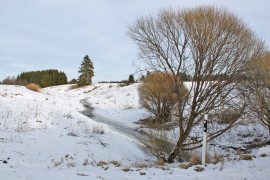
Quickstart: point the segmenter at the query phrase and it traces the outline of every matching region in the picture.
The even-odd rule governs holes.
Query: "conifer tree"
[[[81,64],[81,66],[78,72],[79,72],[80,75],[79,76],[77,84],[79,86],[84,86],[92,84],[92,77],[94,76],[94,72],[93,70],[94,68],[93,63],[90,59],[88,55],[85,55],[85,56]]]
[[[129,75],[128,83],[133,84],[131,83],[135,83],[135,80],[133,75]]]

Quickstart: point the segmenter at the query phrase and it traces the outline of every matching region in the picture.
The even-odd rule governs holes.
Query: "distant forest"
[[[67,84],[67,77],[65,73],[57,70],[55,69],[51,69],[47,70],[37,71],[23,72],[17,76],[17,81],[22,83],[19,84],[35,83],[38,84],[42,87],[47,87],[51,86]]]

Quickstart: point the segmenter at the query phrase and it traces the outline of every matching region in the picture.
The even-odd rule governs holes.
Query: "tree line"
[[[67,84],[67,77],[65,73],[61,71],[59,71],[55,69],[48,69],[50,70],[35,71],[23,72],[17,76],[17,82],[18,82],[22,85],[28,84],[29,83],[33,83],[38,84],[42,87],[47,87],[51,86]]]

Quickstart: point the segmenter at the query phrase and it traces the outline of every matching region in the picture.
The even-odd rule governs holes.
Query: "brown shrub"
[[[178,165],[180,166],[179,167],[182,169],[188,169],[190,166],[190,164],[182,163]]]
[[[254,156],[251,154],[242,154],[239,156],[239,160],[252,160]]]
[[[120,167],[121,165],[121,163],[119,161],[113,160],[108,163],[115,165],[116,167]]]
[[[136,163],[135,162],[134,167],[144,169],[144,168],[148,168],[150,166],[148,164],[140,163]]]
[[[143,107],[145,108],[154,115],[157,123],[161,124],[170,120],[171,114],[173,109],[180,101],[178,95],[179,92],[182,96],[181,99],[185,99],[187,95],[188,91],[181,80],[175,80],[172,75],[167,75],[163,73],[155,73],[147,76],[144,81],[141,85],[139,89],[139,91],[140,101]]]
[[[191,166],[195,165],[199,165],[202,164],[202,158],[200,154],[198,153],[200,152],[195,151],[194,152],[190,152],[191,158],[190,157],[189,162]],[[211,160],[213,159],[209,153],[206,153],[205,162],[208,163],[212,163],[216,160]]]
[[[109,164],[107,162],[103,161],[99,161],[97,164],[97,166],[103,166]]]
[[[38,84],[32,83],[30,83],[26,85],[26,88],[33,91],[37,92],[41,92],[41,88]]]
[[[201,158],[198,154],[194,154],[191,158],[189,162],[190,162],[191,165],[197,165],[201,164]]]
[[[159,166],[163,166],[167,163],[161,158],[159,158],[155,163],[155,165]]]

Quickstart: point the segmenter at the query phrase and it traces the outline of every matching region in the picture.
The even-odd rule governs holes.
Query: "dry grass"
[[[141,163],[137,163],[133,165],[135,166],[133,167],[144,169],[144,168],[148,168],[150,166],[147,164]]]
[[[160,158],[155,162],[155,165],[160,166],[164,166],[166,164],[164,160]]]
[[[242,154],[239,156],[239,160],[252,160],[254,156],[255,155],[249,154]]]
[[[198,154],[194,154],[189,161],[190,164],[193,165],[197,165],[201,164],[201,158]]]
[[[108,163],[115,165],[116,167],[120,167],[121,165],[121,163],[115,160],[113,160]]]
[[[192,151],[194,152],[189,152],[191,156],[189,160],[190,166],[198,165],[202,164],[202,158],[200,152],[196,151]],[[215,160],[209,153],[206,153],[205,162],[208,163],[213,163],[214,161],[218,161],[219,163],[219,160]],[[221,158],[219,159],[223,158],[221,156],[217,156],[216,158]]]
[[[26,86],[27,89],[37,92],[41,92],[41,88],[38,84],[32,83],[28,84]]]
[[[99,161],[97,164],[97,166],[103,166],[109,164],[107,162],[103,161]]]
[[[183,169],[187,169],[191,166],[189,164],[185,163],[181,163],[180,165],[179,163],[179,168]]]
[[[97,166],[101,167],[100,166],[102,167],[107,165],[112,164],[117,167],[120,167],[121,165],[121,163],[119,161],[114,160],[107,162],[103,161],[99,161],[97,164]]]

